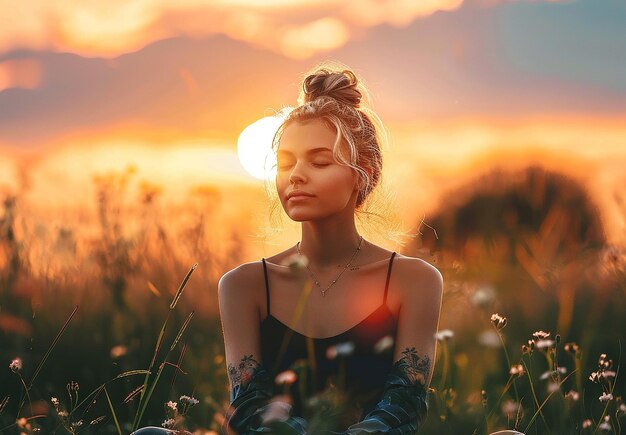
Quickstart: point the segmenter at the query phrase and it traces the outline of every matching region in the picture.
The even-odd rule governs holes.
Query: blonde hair
[[[346,66],[337,62],[327,61],[314,67],[304,74],[296,108],[287,107],[277,114],[284,118],[273,139],[272,148],[276,154],[284,130],[293,123],[298,122],[302,123],[316,119],[323,121],[330,129],[336,131],[336,139],[333,148],[333,155],[337,161],[353,169],[358,175],[358,193],[355,212],[358,219],[362,215],[368,217],[367,222],[369,226],[382,227],[385,237],[403,245],[400,237],[408,235],[405,231],[399,230],[399,224],[394,225],[390,210],[382,204],[391,201],[389,192],[376,198],[372,195],[382,180],[382,150],[388,146],[388,133],[380,118],[371,108],[369,92],[362,79]],[[273,199],[270,210],[271,222],[279,205],[274,186],[269,179],[266,188],[269,197]]]

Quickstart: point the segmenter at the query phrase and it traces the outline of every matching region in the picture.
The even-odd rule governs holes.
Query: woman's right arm
[[[220,314],[225,347],[227,369],[230,386],[230,405],[227,411],[221,433],[242,435],[264,433],[279,433],[306,434],[306,421],[299,417],[290,417],[280,420],[264,421],[273,395],[273,380],[261,361],[260,352],[260,322],[258,304],[259,298],[254,292],[262,278],[262,270],[253,263],[246,263],[228,272],[222,276],[218,284],[218,293]]]

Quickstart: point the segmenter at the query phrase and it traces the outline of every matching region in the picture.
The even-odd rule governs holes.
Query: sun
[[[237,143],[237,151],[239,160],[244,169],[252,176],[260,180],[269,179],[275,177],[275,172],[276,158],[271,148],[273,137],[284,118],[277,116],[265,117],[251,124],[243,130],[239,136]]]

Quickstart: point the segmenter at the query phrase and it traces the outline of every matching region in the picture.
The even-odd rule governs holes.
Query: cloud
[[[329,0],[278,0],[270,2],[258,0],[110,0],[106,2],[91,0],[76,2],[69,0],[42,2],[38,0],[26,0],[19,2],[0,0],[0,16],[8,17],[0,28],[0,53],[22,48],[42,50],[67,51],[86,56],[114,57],[120,54],[135,51],[156,40],[179,36],[204,37],[218,33],[297,59],[307,58],[317,53],[329,51],[341,46],[365,28],[385,23],[404,27],[417,18],[426,16],[440,10],[453,10],[462,4],[464,0],[369,0],[340,3]]]

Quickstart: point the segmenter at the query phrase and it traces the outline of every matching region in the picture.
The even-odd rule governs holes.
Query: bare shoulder
[[[221,300],[228,300],[233,299],[241,302],[246,301],[253,301],[257,302],[258,299],[260,286],[263,282],[263,269],[261,261],[250,262],[244,263],[224,273],[221,277],[218,283],[218,295]]]
[[[422,259],[408,256],[400,256],[396,259],[397,265],[396,278],[404,300],[414,300],[418,299],[422,301],[427,300],[437,304],[441,299],[443,287],[443,278],[441,272],[434,266]]]

